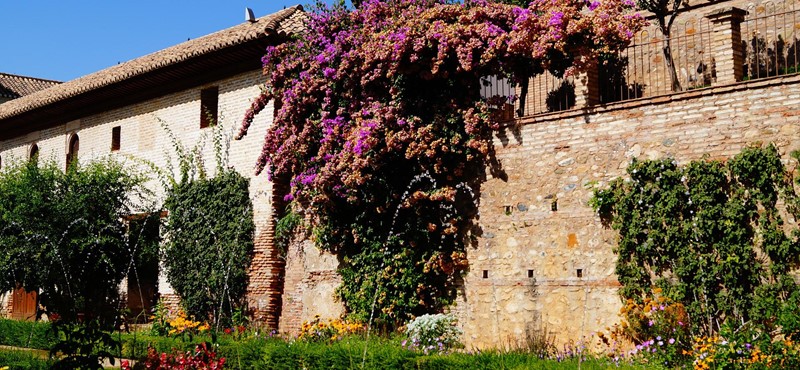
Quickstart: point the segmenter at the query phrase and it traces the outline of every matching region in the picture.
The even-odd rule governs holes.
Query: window
[[[69,168],[72,164],[77,162],[78,158],[79,144],[79,138],[77,134],[73,134],[70,139],[69,142],[66,159],[66,167]]]
[[[29,159],[32,160],[36,160],[38,159],[39,149],[38,145],[35,143],[33,143],[30,148],[29,155]]]
[[[112,128],[112,133],[111,152],[120,150],[121,140],[121,126],[117,126]]]
[[[201,90],[201,107],[200,128],[208,127],[216,124],[218,116],[218,87],[212,87]]]

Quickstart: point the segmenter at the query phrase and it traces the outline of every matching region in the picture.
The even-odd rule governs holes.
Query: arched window
[[[30,148],[29,155],[29,159],[32,160],[38,160],[39,148],[37,144],[35,143],[33,143]]]
[[[77,134],[73,134],[70,139],[67,151],[66,166],[68,169],[72,163],[78,161],[79,142],[79,138]]]

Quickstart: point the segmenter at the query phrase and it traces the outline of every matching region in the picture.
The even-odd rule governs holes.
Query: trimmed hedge
[[[48,350],[57,342],[56,337],[48,322],[39,322],[21,321],[6,319],[0,319],[0,345]]]

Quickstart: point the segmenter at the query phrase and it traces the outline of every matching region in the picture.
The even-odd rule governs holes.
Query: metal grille
[[[520,97],[524,96],[524,101],[518,102],[517,115],[533,115],[542,113],[562,111],[574,108],[576,99],[574,77],[559,78],[547,72],[530,79],[528,84],[526,94],[520,94]],[[516,89],[521,92],[521,86]]]
[[[530,79],[527,86],[513,86],[507,80],[494,77],[484,78],[481,95],[485,98],[500,97],[505,99],[497,99],[491,105],[506,115],[510,114],[517,117],[567,110],[573,108],[576,101],[574,77],[559,78],[547,72]]]
[[[671,32],[671,50],[676,74],[680,87],[673,91],[670,73],[663,50],[665,38],[656,27],[651,27],[636,35],[631,46],[617,55],[607,57],[600,66],[601,103],[605,103],[666,94],[709,86],[714,78],[713,60],[710,54],[711,36],[710,21],[700,16],[694,16],[687,19],[679,19],[673,26]]]
[[[744,80],[756,79],[798,72],[800,52],[798,52],[799,43],[797,32],[800,28],[798,13],[795,3],[766,1],[759,4],[752,4],[747,8],[748,14],[741,26],[741,35],[745,53],[744,67]]]

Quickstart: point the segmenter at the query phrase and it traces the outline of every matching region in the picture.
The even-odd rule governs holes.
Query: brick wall
[[[143,161],[149,162],[166,171],[171,163],[176,166],[177,158],[169,137],[161,125],[165,125],[185,147],[192,148],[200,142],[209,172],[215,169],[211,129],[200,129],[200,90],[210,86],[219,86],[219,120],[227,136],[232,136],[251,101],[259,92],[259,84],[263,81],[260,71],[252,71],[208,84],[121,108],[85,117],[24,136],[0,142],[0,157],[4,166],[15,160],[27,159],[32,143],[38,145],[41,158],[53,159],[61,166],[65,166],[68,141],[72,134],[77,134],[80,140],[79,161],[85,161],[110,155],[142,171],[149,171]],[[271,204],[272,186],[265,176],[254,176],[254,167],[267,129],[271,123],[272,111],[271,105],[255,119],[248,136],[239,141],[231,141],[228,152],[230,165],[242,174],[251,178],[250,191],[253,200],[256,229],[255,251],[248,294],[250,305],[256,316],[269,317],[269,313],[279,313],[280,301],[276,301],[274,285],[283,275],[272,247],[271,234],[272,209]],[[159,294],[174,304],[176,298],[163,273],[159,279]],[[121,126],[121,145],[119,151],[111,152],[112,127]],[[164,192],[155,174],[151,173],[152,180],[149,185],[163,201]],[[276,328],[278,317],[271,317],[268,321]]]
[[[319,315],[323,319],[339,318],[344,312],[343,306],[334,300],[334,291],[341,281],[340,277],[336,272],[338,262],[335,256],[317,249],[309,239],[299,238],[291,243],[286,254],[286,273],[285,278],[280,332],[295,335],[299,333],[302,322],[313,320],[315,315]]]

